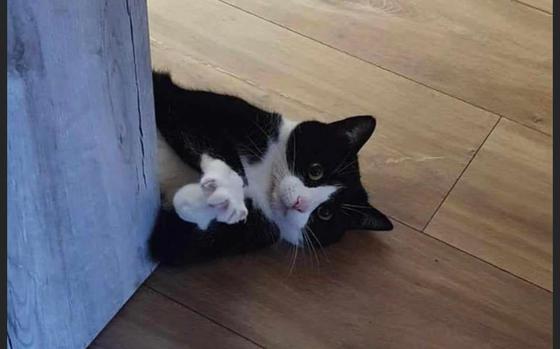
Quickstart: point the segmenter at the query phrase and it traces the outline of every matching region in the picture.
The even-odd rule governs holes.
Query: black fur
[[[202,91],[186,90],[174,84],[168,74],[153,73],[156,122],[158,129],[167,142],[182,159],[192,167],[199,170],[200,155],[204,152],[225,162],[243,177],[244,172],[239,156],[246,156],[253,162],[258,160],[266,150],[269,139],[277,139],[281,118],[279,114],[265,111],[254,106],[237,97]]]
[[[150,250],[154,259],[169,265],[180,265],[207,261],[217,257],[250,252],[270,245],[278,240],[278,229],[272,224],[257,210],[252,209],[251,201],[247,200],[247,206],[249,213],[246,222],[232,225],[216,222],[212,222],[207,231],[201,231],[196,225],[180,219],[173,209],[160,209],[150,241]]]
[[[201,91],[186,90],[174,84],[167,74],[153,73],[157,128],[171,147],[189,166],[199,170],[200,156],[203,152],[223,160],[244,178],[244,171],[241,161],[242,155],[254,163],[266,152],[269,140],[278,138],[282,118],[279,114],[262,110],[236,97]],[[288,140],[287,153],[288,164],[292,172],[302,179],[306,186],[336,185],[342,188],[312,213],[307,228],[314,233],[310,239],[313,244],[327,245],[339,240],[345,231],[354,229],[377,230],[392,230],[392,224],[384,215],[369,204],[367,193],[361,184],[357,153],[372,134],[376,125],[372,116],[358,116],[327,124],[316,121],[303,122],[294,129]],[[150,242],[151,252],[156,259],[168,264],[179,264],[210,259],[222,255],[246,252],[269,245],[278,239],[278,228],[246,199],[249,214],[247,222],[230,225],[213,222],[205,232],[201,231],[193,224],[181,220],[173,210],[161,209]],[[325,174],[319,179],[309,175],[312,164],[319,164]]]

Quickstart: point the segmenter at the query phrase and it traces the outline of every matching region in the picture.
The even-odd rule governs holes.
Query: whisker
[[[295,174],[296,171],[295,163],[296,161],[296,133],[293,133],[293,161],[292,168]]]
[[[358,161],[357,159],[353,159],[353,160],[347,163],[341,168],[334,172],[333,171],[333,175],[339,174],[337,175],[339,175],[344,173],[346,169],[347,169]],[[352,170],[354,169],[350,169],[348,170]]]
[[[359,173],[359,170],[351,168],[347,170],[342,172],[337,173],[336,175],[343,176],[341,175],[346,175],[350,174]]]
[[[346,159],[353,153],[349,152],[344,156],[344,157],[341,162],[332,172],[332,174],[336,174],[340,168],[346,164]]]
[[[357,209],[352,208],[348,207],[341,206],[342,209],[345,210],[346,210],[358,213],[365,217],[369,216],[365,213]]]
[[[253,156],[260,160],[262,160],[262,155],[257,154],[255,151],[248,147],[244,145],[240,150],[244,152],[248,153],[248,154]]]
[[[305,256],[307,257],[306,251],[307,245],[308,245],[308,241],[306,235],[304,231],[302,231],[303,243],[303,251]],[[311,264],[313,265],[313,260],[311,260]],[[305,259],[307,262],[307,258]]]
[[[271,138],[271,134],[266,132],[256,121],[252,120],[251,120],[256,127],[268,138]],[[257,119],[259,115],[260,114],[257,114]]]
[[[360,208],[369,209],[370,207],[362,205],[348,204],[342,204],[342,206],[344,206],[356,208]]]
[[[289,273],[289,275],[291,275],[295,266],[298,253],[298,246],[294,245],[294,256],[291,265]]]
[[[314,246],[313,245],[313,241],[312,243],[310,235],[309,233],[310,231],[306,226],[305,229],[303,232],[303,233],[307,240],[311,250],[317,262],[318,268],[320,268],[320,262],[318,254]]]
[[[331,263],[330,262],[327,253],[322,245],[318,239],[316,235],[311,228],[308,228],[309,230],[310,235],[315,241],[316,242],[319,249],[323,255],[327,260],[327,262]]]
[[[258,147],[258,145],[256,145],[251,137],[247,137],[247,138],[251,143],[258,154],[261,154],[257,157],[262,160],[263,150]]]

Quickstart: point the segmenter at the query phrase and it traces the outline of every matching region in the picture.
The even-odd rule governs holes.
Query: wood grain
[[[488,261],[521,277],[531,281],[547,289],[552,291],[552,140],[548,137],[507,120],[502,120],[486,142],[432,221],[426,229],[427,233]]]
[[[217,1],[195,1],[164,0],[149,2],[150,37],[160,48],[213,68],[248,84],[318,110],[320,115],[330,115],[330,119],[359,114],[372,114],[378,118],[378,128],[373,138],[362,152],[362,167],[365,173],[364,181],[373,198],[373,203],[389,214],[422,229],[497,120],[496,116],[444,95],[290,32]],[[286,115],[297,120],[299,115]]]
[[[291,274],[290,267],[293,255],[280,246],[256,254],[236,257],[185,269],[169,269],[160,267],[147,281],[148,285],[185,304],[268,348],[505,348],[550,348],[552,339],[552,298],[550,293],[477,260],[427,236],[397,224],[394,233],[380,234],[361,232],[350,232],[340,243],[318,252],[320,265],[309,251],[304,258],[301,251]]]
[[[544,11],[548,13],[552,13],[553,11],[553,1],[549,0],[519,0],[520,3],[528,5],[537,9],[543,10]]]
[[[146,244],[158,207],[159,194],[155,172],[155,130],[147,28],[146,3],[140,0],[79,2],[55,1],[39,2],[23,0],[8,2],[8,230],[7,234],[8,306],[8,333],[12,349],[33,348],[84,348],[132,294],[155,266],[148,258]]]
[[[165,297],[145,287],[141,287],[126,305],[100,334],[92,344],[89,349],[110,349],[123,348],[146,349],[163,348],[170,349],[174,348],[181,349],[250,348],[258,348],[258,346],[238,335],[210,321]]]
[[[151,53],[152,65],[155,70],[171,72],[174,82],[186,88],[199,89],[234,95],[244,99],[264,109],[278,112],[284,115],[294,116],[294,119],[304,120],[314,118],[319,120],[326,121],[334,117],[324,111],[310,106],[300,101],[278,93],[263,86],[259,86],[239,78],[205,62],[199,61],[170,48],[156,41],[151,42]]]
[[[361,0],[339,1],[305,0],[272,1],[262,0],[223,0],[229,3],[300,33],[419,82],[550,134],[552,122],[552,16],[509,0],[447,0],[425,1],[385,0]],[[551,4],[550,0],[529,0],[535,6]]]

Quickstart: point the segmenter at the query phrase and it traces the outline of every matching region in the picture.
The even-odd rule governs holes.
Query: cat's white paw
[[[220,160],[213,159],[211,166],[202,166],[204,173],[199,185],[206,196],[206,203],[217,210],[216,220],[228,224],[234,224],[246,219],[248,212],[244,202],[243,180],[239,175]]]
[[[244,196],[243,181],[241,177],[226,164],[222,161],[203,154],[201,161],[201,168],[204,174],[198,184],[196,183],[185,185],[176,192],[173,198],[173,205],[177,214],[184,220],[193,223],[197,224],[200,229],[206,230],[213,219],[228,224],[234,224],[242,221],[247,218],[248,212],[244,202]]]
[[[176,212],[180,218],[188,222],[195,223],[201,230],[206,230],[213,219],[215,219],[219,211],[215,208],[208,205],[207,202],[207,196],[198,183],[194,183],[183,186],[174,194],[173,201],[173,205]]]
[[[218,188],[212,195],[208,197],[207,201],[208,205],[216,209],[218,213],[216,217],[217,221],[229,224],[234,224],[246,219],[248,211],[243,201],[238,199],[228,191],[223,188]]]

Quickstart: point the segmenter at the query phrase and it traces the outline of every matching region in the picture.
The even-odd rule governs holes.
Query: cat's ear
[[[368,204],[367,206],[363,206],[357,207],[346,211],[351,214],[349,216],[349,230],[365,230],[384,231],[388,231],[393,229],[393,225],[391,221],[385,215],[375,208]]]
[[[346,118],[342,120],[331,123],[331,126],[335,128],[339,133],[346,137],[351,148],[358,152],[363,145],[364,145],[374,132],[376,125],[376,121],[373,116],[365,115],[358,116],[354,116]]]

